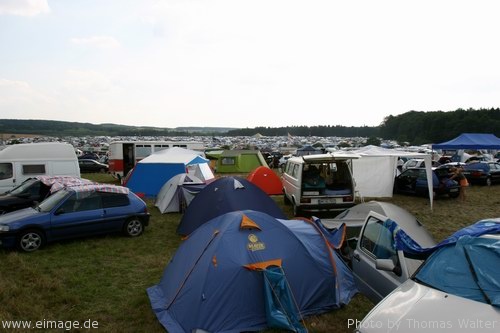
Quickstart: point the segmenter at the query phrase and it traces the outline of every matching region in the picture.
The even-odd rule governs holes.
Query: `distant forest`
[[[177,136],[196,135],[219,136],[250,136],[258,133],[267,136],[317,136],[358,137],[379,138],[389,140],[394,140],[400,143],[406,142],[415,145],[447,141],[463,133],[492,133],[500,138],[500,108],[492,108],[490,109],[459,109],[455,111],[411,111],[395,116],[390,115],[384,119],[380,126],[372,127],[350,127],[334,125],[314,126],[268,127],[262,127],[238,129],[193,127],[189,128],[171,128],[141,127],[110,124],[98,124],[42,120],[24,120],[0,119],[0,135],[5,133],[14,134],[33,134],[58,137],[71,136]]]

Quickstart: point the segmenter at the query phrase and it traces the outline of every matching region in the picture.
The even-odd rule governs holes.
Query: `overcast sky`
[[[39,119],[165,127],[192,126],[238,127],[320,125],[377,126],[389,115],[397,115],[411,110],[428,111],[500,107],[500,19],[500,1],[421,0],[417,1],[351,0],[340,1],[248,0],[0,0],[0,118],[19,119]]]

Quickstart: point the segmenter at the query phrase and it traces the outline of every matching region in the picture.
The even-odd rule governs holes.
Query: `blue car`
[[[394,189],[395,193],[413,194],[415,195],[428,196],[428,189],[426,172],[425,168],[409,168],[395,178]],[[447,195],[453,198],[458,197],[460,188],[460,185],[454,180],[450,180],[449,178],[451,174],[450,167],[438,167],[433,169],[432,173],[433,181],[433,196],[443,195]]]
[[[149,215],[145,202],[125,187],[101,184],[68,187],[59,191],[46,199],[35,208],[27,208],[5,214],[0,217],[0,246],[7,248],[16,248],[21,251],[30,252],[37,250],[47,243],[59,240],[108,233],[121,232],[130,237],[140,236],[149,222]]]
[[[500,163],[492,162],[473,162],[464,166],[464,170],[463,173],[468,180],[472,184],[481,184],[485,185],[490,186],[495,183],[500,183]]]

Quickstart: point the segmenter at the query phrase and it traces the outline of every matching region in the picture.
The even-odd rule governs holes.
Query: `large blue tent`
[[[340,258],[315,223],[304,220],[281,220],[261,212],[247,210],[232,212],[219,216],[195,230],[180,246],[166,268],[159,283],[147,289],[152,308],[161,324],[171,333],[192,332],[199,329],[208,332],[227,332],[257,331],[272,327],[288,327],[296,331],[302,331],[298,325],[305,316],[323,313],[347,304],[357,291],[351,271]],[[277,279],[269,279],[275,272],[279,273]],[[274,303],[266,295],[279,298]],[[288,304],[277,309],[273,304]],[[282,288],[277,293],[275,287],[278,283]],[[280,326],[272,326],[278,321]]]
[[[204,153],[178,147],[174,147],[156,152],[138,162],[130,174],[126,179],[125,186],[138,195],[148,197],[155,197],[166,182],[178,174],[187,173],[195,175],[203,181],[213,178],[213,174],[210,169],[208,160],[203,157]]]
[[[459,136],[449,141],[435,144],[431,145],[433,149],[446,149],[450,150],[467,149],[500,149],[500,139],[493,134],[477,133],[464,133]]]
[[[286,219],[286,217],[274,200],[256,185],[245,179],[240,177],[222,177],[212,182],[196,195],[186,210],[177,229],[177,233],[181,235],[188,235],[205,222],[225,213],[240,210],[244,210],[249,209],[264,212],[276,218]]]

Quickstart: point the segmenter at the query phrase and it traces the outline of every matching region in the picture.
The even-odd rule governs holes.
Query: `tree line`
[[[183,136],[191,135],[222,136],[251,136],[257,134],[268,136],[287,136],[354,137],[378,138],[416,145],[446,141],[454,138],[463,133],[491,133],[500,137],[500,108],[492,108],[490,109],[458,109],[454,111],[410,111],[396,116],[390,115],[385,118],[380,126],[349,127],[336,125],[312,126],[262,127],[233,129],[226,132],[214,131],[210,127],[205,130],[199,128],[194,132],[169,128],[144,127],[109,124],[97,124],[44,120],[30,120],[0,119],[0,133],[25,134],[34,134],[59,137],[68,136]]]

